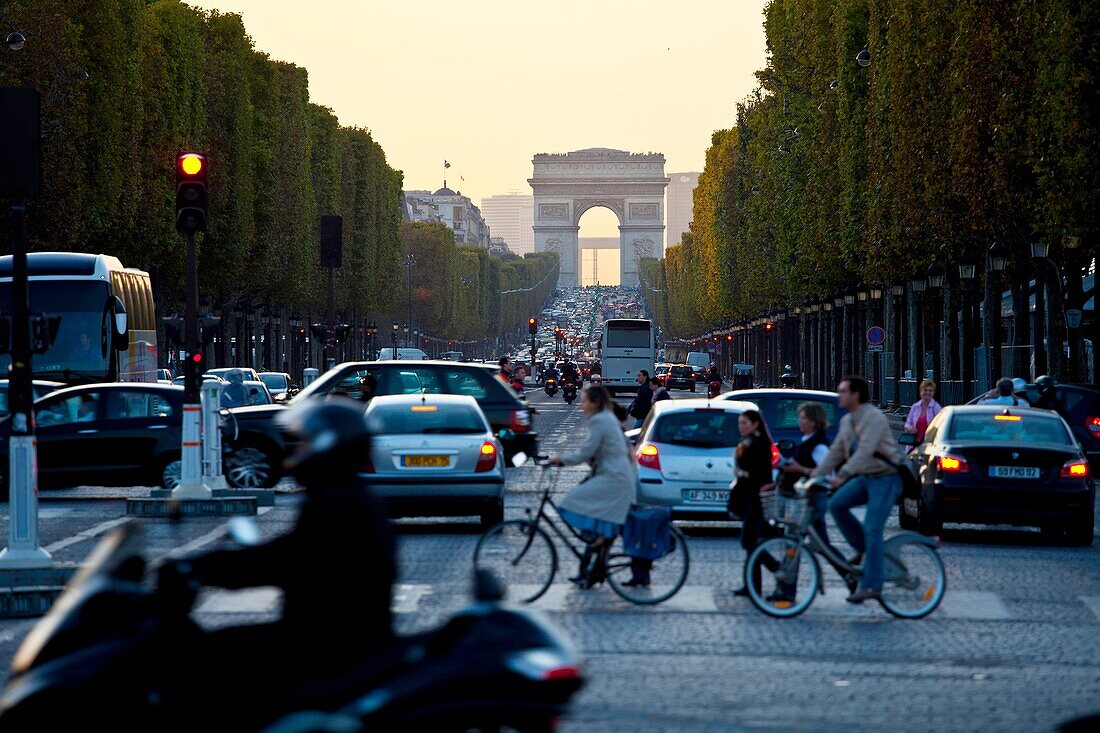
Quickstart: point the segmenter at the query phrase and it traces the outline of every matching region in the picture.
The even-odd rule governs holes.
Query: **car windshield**
[[[47,351],[33,358],[33,374],[44,379],[68,379],[76,373],[100,382],[108,376],[111,355],[106,336],[104,309],[108,296],[107,284],[101,281],[49,281],[31,280],[29,284],[29,299],[31,312],[41,312],[61,318],[55,340]],[[11,313],[12,306],[11,282],[0,283],[0,312]],[[0,355],[0,373],[7,374],[11,355]]]
[[[690,375],[692,371],[690,367],[675,367],[671,369],[670,374],[675,377],[681,377]]]
[[[288,388],[286,376],[282,374],[261,374],[260,378],[269,389],[274,390],[284,390]]]
[[[713,409],[702,409],[688,412],[677,412],[665,415],[657,421],[649,440],[660,443],[703,448],[732,448],[740,441],[741,437],[737,427],[739,412]]]
[[[956,414],[951,422],[950,438],[958,441],[991,442],[1004,442],[1034,444],[1072,445],[1072,441],[1061,420],[1057,418],[1039,414],[1007,415],[992,413]]]
[[[403,404],[378,406],[368,412],[368,422],[378,435],[447,434],[485,434],[488,430],[479,412],[462,405]]]

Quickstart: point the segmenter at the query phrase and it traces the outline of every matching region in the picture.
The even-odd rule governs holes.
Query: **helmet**
[[[788,364],[784,365],[784,370],[787,372],[791,372],[794,370],[793,369],[792,365]]]
[[[1055,382],[1054,378],[1048,375],[1042,375],[1036,379],[1036,385],[1039,389],[1040,392],[1045,392],[1054,389],[1056,383]]]
[[[244,380],[244,372],[239,369],[231,369],[226,372],[226,377],[227,381],[233,384],[242,384]]]
[[[370,445],[370,434],[361,406],[346,400],[305,400],[294,404],[278,416],[277,421],[280,427],[298,438],[296,450],[284,461],[285,469],[300,482],[307,485],[323,478],[330,481],[349,478],[359,472],[367,459]]]

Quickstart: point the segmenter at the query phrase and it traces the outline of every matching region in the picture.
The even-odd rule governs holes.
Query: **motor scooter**
[[[558,391],[558,387],[556,379],[552,378],[547,378],[544,389],[546,395],[550,397],[554,397]]]
[[[280,689],[253,696],[233,689],[212,689],[206,683],[210,667],[242,660],[197,658],[205,633],[188,615],[198,591],[193,583],[162,581],[154,591],[144,586],[141,528],[130,523],[103,539],[48,613],[29,633],[12,661],[12,673],[0,697],[0,731],[73,730],[79,726],[106,727],[113,731],[191,731],[205,729],[256,731],[271,725],[275,731],[335,730],[376,731],[498,729],[505,726],[521,731],[549,731],[583,681],[571,643],[542,614],[501,602],[505,588],[489,573],[476,575],[477,601],[434,631],[402,638],[354,669],[336,672],[315,666],[304,667]],[[343,720],[343,728],[305,727],[305,721]]]
[[[708,398],[712,399],[718,397],[721,392],[722,383],[718,381],[712,381],[708,383]]]
[[[571,380],[564,382],[562,390],[564,400],[567,404],[571,404],[577,399],[577,386],[575,382]]]

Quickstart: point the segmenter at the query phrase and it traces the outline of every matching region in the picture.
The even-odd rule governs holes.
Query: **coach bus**
[[[601,360],[603,383],[613,395],[620,391],[636,392],[638,388],[636,377],[641,369],[653,374],[656,354],[655,333],[652,322],[647,319],[608,319],[604,324],[601,343]]]
[[[28,253],[28,278],[30,310],[61,318],[57,334],[49,350],[32,358],[33,378],[76,384],[100,382],[156,382],[157,358],[155,310],[149,273],[126,267],[114,256],[63,252]],[[12,312],[12,256],[0,257],[0,311],[9,317]],[[0,355],[0,373],[6,374],[11,355]]]

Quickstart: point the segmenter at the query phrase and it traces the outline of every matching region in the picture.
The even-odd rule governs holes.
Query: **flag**
[[[445,160],[444,163],[445,170],[451,167],[449,162]]]
[[[463,178],[460,174],[460,180],[464,182],[464,176]]]

